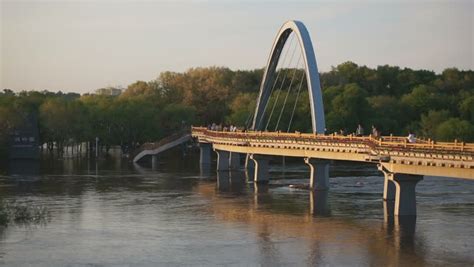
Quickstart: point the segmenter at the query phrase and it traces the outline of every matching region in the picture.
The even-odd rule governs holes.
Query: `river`
[[[179,152],[169,152],[161,157],[154,169],[148,164],[137,166],[119,158],[101,159],[97,161],[73,159],[58,160],[44,159],[39,163],[29,162],[4,163],[0,170],[0,192],[2,201],[45,208],[50,216],[43,223],[15,224],[0,228],[0,265],[11,266],[172,266],[192,265],[281,266],[474,266],[474,182],[459,179],[426,177],[417,186],[418,215],[416,219],[398,219],[385,215],[382,198],[383,178],[374,166],[340,162],[332,164],[330,171],[330,191],[326,193],[313,193],[306,190],[289,188],[290,184],[308,183],[308,167],[301,161],[287,161],[284,169],[280,164],[272,164],[270,184],[266,186],[256,186],[247,182],[244,171],[218,174],[214,171],[200,170],[198,155],[194,152],[183,157]]]

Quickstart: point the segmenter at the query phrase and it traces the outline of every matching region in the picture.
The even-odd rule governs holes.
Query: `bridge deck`
[[[474,179],[474,144],[467,144],[460,142],[447,143],[435,142],[428,140],[420,140],[416,143],[408,143],[404,137],[387,136],[379,138],[368,136],[361,137],[351,136],[292,133],[266,132],[225,132],[211,131],[201,127],[192,127],[192,136],[198,138],[199,142],[212,144],[215,149],[241,153],[328,159],[337,160],[360,161],[379,163],[387,170],[391,172],[422,175],[442,176]]]
[[[156,143],[146,143],[141,146],[134,154],[133,158],[133,162],[137,162],[144,157],[148,155],[156,155],[167,150],[186,142],[192,139],[191,133],[187,132],[180,132],[162,139]]]

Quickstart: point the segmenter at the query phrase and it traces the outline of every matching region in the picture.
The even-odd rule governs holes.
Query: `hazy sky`
[[[429,69],[439,72],[448,67],[456,67],[462,69],[474,69],[474,0],[462,1],[334,1],[328,2],[310,1],[306,2],[284,1],[117,1],[106,0],[86,1],[46,1],[0,0],[1,17],[0,46],[0,89],[7,88],[15,90],[41,90],[89,92],[101,87],[112,86],[125,86],[137,80],[153,80],[164,70],[183,71],[191,67],[204,66],[226,66],[232,69],[250,69],[264,67],[274,38],[282,23],[290,18],[303,21],[311,34],[320,71],[327,71],[333,66],[348,60],[371,67],[387,64],[405,67]]]

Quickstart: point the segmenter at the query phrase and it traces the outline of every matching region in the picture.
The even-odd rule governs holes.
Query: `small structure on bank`
[[[12,132],[10,136],[9,151],[9,159],[39,159],[39,137],[38,120],[36,114],[28,114],[25,118],[21,124],[16,128]]]

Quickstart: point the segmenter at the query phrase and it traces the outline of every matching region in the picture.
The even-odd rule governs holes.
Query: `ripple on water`
[[[414,222],[397,220],[393,217],[385,218],[382,200],[383,177],[375,168],[353,164],[331,166],[330,190],[326,193],[290,188],[290,184],[308,184],[308,166],[288,163],[288,169],[272,168],[270,186],[257,186],[246,181],[243,174],[232,174],[218,185],[216,174],[201,175],[196,165],[185,165],[198,160],[191,158],[186,160],[171,158],[170,168],[164,161],[158,171],[145,167],[138,169],[126,164],[100,162],[97,173],[90,173],[85,164],[62,171],[42,167],[42,172],[33,179],[26,179],[15,176],[0,176],[0,194],[12,200],[24,200],[48,207],[52,215],[51,221],[45,226],[29,229],[13,226],[0,231],[0,263],[10,266],[117,265],[257,265],[272,266],[317,265],[351,266],[355,265],[402,266],[461,265],[472,266],[474,262],[472,220],[474,213],[474,184],[463,180],[427,177],[417,185],[419,218]]]

